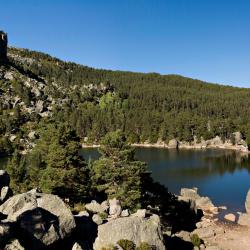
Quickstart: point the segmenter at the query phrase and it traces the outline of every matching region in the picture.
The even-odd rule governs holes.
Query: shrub
[[[121,247],[122,247],[123,250],[134,250],[135,248],[135,244],[131,241],[126,239],[122,239],[118,241],[117,244]]]
[[[152,250],[153,248],[146,242],[141,242],[136,248],[136,250]]]
[[[107,219],[108,215],[106,212],[103,212],[99,213],[99,215],[103,221],[104,220]]]
[[[191,237],[191,241],[194,246],[198,246],[199,247],[202,243],[202,242],[198,235],[197,234],[193,234]]]

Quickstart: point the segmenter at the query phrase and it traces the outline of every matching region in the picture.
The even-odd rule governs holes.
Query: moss
[[[136,248],[136,250],[152,250],[153,248],[146,242],[141,242]]]
[[[193,234],[191,237],[191,241],[194,246],[198,246],[199,247],[202,243],[202,241],[197,234]]]

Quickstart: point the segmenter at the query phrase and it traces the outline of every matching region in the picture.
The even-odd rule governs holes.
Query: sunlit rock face
[[[7,45],[8,43],[7,34],[2,31],[0,31],[0,64],[5,64],[7,61]]]

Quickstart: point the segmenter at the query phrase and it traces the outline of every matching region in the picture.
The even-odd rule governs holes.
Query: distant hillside
[[[230,138],[233,132],[240,130],[249,141],[250,133],[250,89],[231,87],[212,84],[176,75],[161,75],[154,73],[147,74],[95,69],[69,62],[65,62],[45,54],[24,49],[10,48],[8,52],[9,66],[2,66],[0,72],[0,133],[2,137],[12,136],[12,140],[16,136],[20,139],[25,139],[29,133],[35,129],[39,121],[58,121],[66,123],[75,129],[82,140],[90,142],[96,142],[109,131],[121,129],[128,135],[130,142],[155,142],[159,139],[167,141],[173,138],[192,142],[194,135],[208,139],[220,135],[223,139]]]

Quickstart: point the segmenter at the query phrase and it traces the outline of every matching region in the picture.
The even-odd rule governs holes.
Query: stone
[[[109,202],[107,201],[103,201],[101,204],[101,206],[103,210],[104,213],[104,211],[107,212],[109,208]]]
[[[89,213],[86,211],[81,211],[76,215],[74,216],[79,217],[81,217],[86,216],[84,217],[89,217]]]
[[[75,244],[74,242],[74,246],[73,244],[72,250],[83,250],[83,249],[80,244],[76,242]]]
[[[248,226],[250,227],[250,215],[247,213],[243,213],[239,215],[238,223],[239,225]]]
[[[127,208],[126,210],[122,210],[121,217],[128,217],[129,216],[129,212]]]
[[[9,186],[10,182],[10,177],[8,173],[6,173],[8,172],[4,170],[0,170],[0,189],[1,189],[5,186]]]
[[[5,250],[25,250],[24,246],[23,248],[22,246],[18,240],[16,239],[15,239],[10,242],[12,243],[7,244],[4,249]]]
[[[230,213],[228,215],[227,213],[224,217],[226,220],[230,221],[235,222],[236,218],[236,216],[234,214]]]
[[[214,205],[210,199],[209,197],[201,197],[195,200],[197,208],[199,208],[203,210],[204,211],[208,211],[215,214],[218,213],[218,208],[214,206]]]
[[[160,222],[160,218],[156,215],[153,215],[148,219],[136,217],[122,217],[112,220],[111,220],[104,224],[98,226],[98,235],[95,241],[94,246],[94,250],[100,250],[105,247],[112,244],[113,246],[117,241],[121,239],[127,239],[133,241],[136,245],[142,242],[146,242],[153,246],[155,249],[164,250],[165,248],[163,243],[163,239]]]
[[[182,188],[180,192],[181,197],[183,197],[191,200],[195,200],[199,198],[200,198],[200,197],[197,192],[197,189],[195,188],[192,189],[188,188]]]
[[[71,233],[75,227],[75,221],[73,216],[70,210],[60,198],[56,195],[39,193],[35,190],[31,190],[30,192],[25,193],[16,195],[10,198],[4,203],[0,207],[0,212],[8,217],[6,219],[15,222],[21,232],[29,237],[29,241],[32,246],[38,248],[45,245],[48,246],[51,244],[63,239],[71,234]]]
[[[215,233],[213,229],[213,226],[208,226],[210,227],[196,229],[190,234],[194,235],[192,234],[197,234],[201,239],[206,238],[214,237],[215,235]]]
[[[145,218],[146,216],[146,209],[138,209],[136,213],[135,213],[130,216],[137,216],[135,217]]]
[[[175,233],[175,235],[185,241],[191,242],[190,233],[190,232],[185,231],[181,231],[177,233]]]
[[[109,215],[114,218],[116,218],[120,216],[122,211],[122,210],[121,206],[120,201],[115,198],[110,200],[109,201]]]
[[[44,101],[40,100],[39,99],[36,103],[35,111],[38,113],[41,113],[43,111],[44,107]]]
[[[199,250],[199,247],[198,246],[194,246],[193,250]]]
[[[99,214],[94,214],[92,218],[93,222],[97,224],[97,225],[101,225],[103,223],[103,219],[101,218]]]
[[[103,206],[96,201],[94,200],[92,201],[91,202],[91,203],[86,204],[85,207],[89,212],[96,213],[101,213],[105,211],[105,207],[104,209]]]
[[[5,186],[3,187],[2,187],[1,192],[1,196],[0,198],[2,204],[4,202],[13,195],[13,193],[10,187],[6,186]]]
[[[36,137],[36,132],[35,131],[31,131],[30,133],[29,131],[28,137],[30,140],[34,140]]]
[[[168,148],[175,149],[177,149],[179,144],[177,140],[175,139],[171,139],[168,143]]]
[[[250,189],[249,189],[247,194],[245,204],[245,208],[247,213],[250,213]]]

